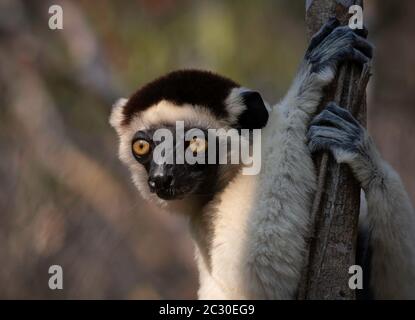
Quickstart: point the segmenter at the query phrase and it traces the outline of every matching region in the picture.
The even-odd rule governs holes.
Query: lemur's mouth
[[[157,190],[156,193],[158,197],[164,200],[174,200],[183,199],[186,193],[179,190],[177,190],[173,188],[169,188],[167,189]]]

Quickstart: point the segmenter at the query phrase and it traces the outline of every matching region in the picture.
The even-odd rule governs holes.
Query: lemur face
[[[142,87],[128,99],[121,99],[114,105],[110,120],[111,125],[116,129],[120,139],[119,154],[120,158],[130,169],[135,184],[143,196],[163,204],[167,200],[175,200],[184,198],[190,195],[212,195],[230,171],[230,164],[219,164],[218,154],[208,159],[209,149],[217,147],[219,141],[209,133],[211,129],[234,129],[238,133],[240,129],[258,129],[264,127],[268,119],[268,112],[259,93],[241,87],[231,80],[209,72],[194,70],[184,70],[170,73]],[[196,163],[188,160],[187,155],[198,159]]]
[[[205,127],[200,127],[197,128],[176,126],[170,123],[164,125],[156,126],[137,131],[133,138],[131,146],[131,152],[137,162],[143,166],[146,174],[149,191],[164,200],[171,200],[180,199],[188,195],[193,195],[206,196],[212,194],[218,181],[218,160],[216,156],[214,163],[209,164],[207,155],[208,141],[208,133]],[[177,154],[183,151],[183,155],[188,151],[203,161],[193,163],[188,163],[184,157],[181,162]],[[166,140],[159,140],[157,132],[165,132],[171,139],[171,144],[166,144]],[[191,135],[196,130],[203,135],[195,136],[191,136],[189,140],[185,141],[185,134]],[[158,156],[157,148],[160,148],[160,155]]]

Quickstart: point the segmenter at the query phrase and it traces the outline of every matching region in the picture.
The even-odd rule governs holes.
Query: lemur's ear
[[[241,128],[252,129],[258,129],[262,128],[266,125],[269,116],[267,108],[261,96],[258,92],[254,91],[244,91],[241,95],[246,108],[239,117],[239,123]]]
[[[121,129],[121,124],[124,118],[123,112],[123,108],[126,104],[128,100],[128,99],[123,98],[119,98],[113,105],[109,121],[112,127],[114,127],[118,133]]]

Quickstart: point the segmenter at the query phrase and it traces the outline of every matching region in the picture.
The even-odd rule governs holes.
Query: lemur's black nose
[[[162,190],[170,188],[172,186],[173,178],[171,175],[165,174],[156,174],[158,175],[151,176],[149,177],[148,182],[149,187],[151,192],[155,192],[158,190]]]

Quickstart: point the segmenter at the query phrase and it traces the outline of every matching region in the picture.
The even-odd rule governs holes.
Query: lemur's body
[[[364,64],[370,58],[371,50],[367,42],[345,27],[337,27],[337,21],[331,20],[313,39],[304,61],[290,90],[282,102],[271,109],[269,117],[263,113],[266,109],[258,95],[240,87],[236,83],[221,77],[196,71],[184,71],[171,74],[147,86],[125,103],[121,103],[114,110],[111,121],[120,136],[120,158],[130,166],[134,181],[144,197],[171,208],[175,207],[189,215],[191,231],[196,243],[196,254],[200,278],[199,299],[295,299],[305,255],[305,237],[309,230],[311,205],[316,187],[316,175],[310,152],[320,149],[330,150],[339,162],[349,164],[365,192],[368,210],[367,215],[362,215],[361,223],[369,233],[369,245],[372,250],[370,287],[375,298],[415,298],[415,216],[407,195],[397,174],[380,157],[367,133],[348,112],[332,104],[311,122],[322,96],[322,90],[334,77],[339,62],[347,58]],[[265,127],[262,132],[262,168],[260,174],[253,176],[243,175],[237,166],[220,166],[195,170],[185,165],[166,166],[154,165],[152,160],[132,154],[131,144],[147,131],[160,126],[168,126],[176,120],[183,120],[186,127],[252,129]],[[198,88],[185,97],[192,82]],[[196,185],[189,191],[183,189],[190,183]],[[207,175],[216,177],[208,183],[204,180]],[[177,194],[186,196],[185,200],[175,199]],[[172,81],[179,83],[178,87],[170,87]],[[163,173],[170,172],[168,181]]]

